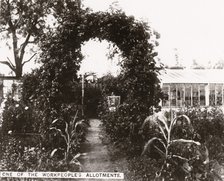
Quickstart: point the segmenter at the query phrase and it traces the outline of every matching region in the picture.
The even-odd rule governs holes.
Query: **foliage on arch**
[[[121,89],[122,94],[127,95],[123,101],[123,105],[128,105],[129,115],[130,119],[129,122],[136,122],[136,114],[145,116],[148,112],[149,107],[153,106],[158,104],[160,94],[158,74],[160,67],[156,66],[155,58],[157,54],[154,50],[154,44],[150,42],[151,35],[149,27],[145,23],[137,21],[131,16],[127,16],[121,11],[111,12],[98,12],[94,13],[87,10],[80,10],[75,12],[66,14],[59,18],[59,25],[54,33],[52,32],[43,37],[41,47],[43,52],[40,59],[43,65],[36,73],[39,84],[36,88],[34,98],[37,106],[44,112],[45,127],[52,121],[48,118],[54,119],[60,113],[61,105],[67,103],[71,103],[71,97],[74,93],[71,89],[80,82],[77,74],[83,57],[81,51],[81,47],[83,43],[91,39],[97,38],[100,40],[107,40],[112,44],[117,46],[121,52],[123,59],[121,63],[122,71],[117,82],[117,86]]]

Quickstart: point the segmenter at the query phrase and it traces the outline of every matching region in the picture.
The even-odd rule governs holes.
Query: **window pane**
[[[185,88],[185,105],[187,106],[191,106],[191,86],[190,85],[186,85]]]
[[[200,85],[200,104],[201,106],[205,106],[205,86],[204,85]]]
[[[176,85],[171,85],[170,89],[171,97],[171,106],[176,106]]]
[[[163,86],[162,90],[163,94],[162,106],[169,106],[169,87],[167,86]]]
[[[222,105],[222,85],[216,85],[216,105],[220,105],[218,106]]]
[[[199,104],[199,91],[198,93],[199,89],[198,91],[198,85],[193,85],[193,106],[198,106]]]
[[[209,100],[209,105],[211,106],[215,106],[215,84],[210,84],[210,88],[209,86],[210,89]]]
[[[177,85],[177,106],[182,106],[183,105],[184,95],[184,90],[183,85]]]

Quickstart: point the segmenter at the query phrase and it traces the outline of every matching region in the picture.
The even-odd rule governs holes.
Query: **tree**
[[[35,56],[35,52],[29,59],[24,60],[24,56],[27,48],[29,44],[33,43],[37,43],[39,38],[44,32],[46,16],[50,13],[50,1],[42,0],[34,1],[36,0],[2,0],[0,10],[0,34],[8,41],[13,43],[6,43],[13,52],[14,58],[13,56],[14,61],[11,61],[7,56],[7,60],[1,60],[0,63],[7,65],[15,74],[16,77],[19,78],[22,76],[23,70],[23,66]]]

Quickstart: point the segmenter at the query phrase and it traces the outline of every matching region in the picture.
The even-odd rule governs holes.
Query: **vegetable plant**
[[[87,127],[87,125],[85,122],[85,120],[81,120],[77,121],[77,119],[78,111],[77,111],[72,121],[70,122],[68,122],[64,121],[65,127],[64,131],[62,128],[57,128],[56,123],[59,122],[59,119],[55,119],[52,123],[52,125],[50,128],[50,130],[54,131],[62,138],[65,143],[65,148],[60,147],[56,148],[51,152],[50,157],[52,157],[60,150],[64,152],[64,157],[62,161],[63,162],[66,164],[73,164],[77,165],[81,167],[81,165],[77,158],[84,154],[77,153],[74,157],[73,154],[74,154],[72,150],[74,146],[77,146],[80,136],[84,132]]]
[[[200,142],[196,141],[192,139],[179,138],[175,138],[174,131],[176,126],[182,122],[189,127],[188,131],[192,131],[191,121],[188,116],[184,115],[180,115],[178,116],[171,111],[168,119],[162,112],[156,113],[146,119],[141,127],[143,128],[148,124],[146,123],[152,124],[159,129],[159,134],[156,136],[149,139],[145,145],[143,150],[142,155],[146,155],[152,153],[153,150],[158,153],[160,157],[163,161],[159,170],[156,174],[156,179],[160,180],[164,180],[168,177],[172,177],[172,174],[176,173],[169,170],[173,168],[177,168],[186,173],[190,173],[192,168],[190,165],[191,158],[185,157],[180,154],[176,154],[174,148],[179,145],[183,145],[182,147],[183,149],[186,145],[189,149],[192,145],[195,146],[201,146]],[[181,178],[177,178],[175,179],[181,180]]]

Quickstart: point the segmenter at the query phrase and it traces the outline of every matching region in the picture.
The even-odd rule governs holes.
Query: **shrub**
[[[40,150],[36,148],[39,146],[35,147],[30,145],[29,144],[25,138],[20,137],[4,136],[4,137],[1,143],[1,159],[0,166],[1,170],[10,171],[30,171],[35,170],[39,161],[40,157]],[[32,144],[36,145],[35,143]],[[29,138],[30,140],[30,135]]]
[[[185,110],[182,110],[178,113],[180,114],[184,113],[185,114],[190,118],[193,126],[195,130],[195,136],[194,134],[195,139],[196,139],[207,146],[209,153],[210,159],[212,160],[223,161],[223,155],[224,147],[222,146],[224,142],[224,115],[221,109],[208,107],[209,108],[196,108],[192,107],[194,108],[189,108]]]
[[[62,135],[66,135],[66,140],[71,140],[66,143],[63,137],[59,137],[57,133],[50,130],[50,126],[42,129],[43,124],[41,119],[43,115],[39,114],[42,112],[35,105],[35,103],[29,100],[27,101],[22,100],[16,101],[9,97],[6,102],[3,114],[2,139],[0,147],[1,149],[1,161],[0,168],[4,170],[25,171],[33,171],[37,170],[46,171],[79,171],[80,165],[77,159],[81,154],[78,154],[80,145],[85,139],[86,128],[82,127],[85,123],[78,118],[77,109],[77,105],[73,104],[62,104],[58,113],[54,114],[57,120],[54,124],[56,130],[61,130]],[[52,150],[59,149],[58,153],[51,158]],[[71,127],[76,123],[75,133]],[[75,119],[72,118],[76,115]],[[63,149],[67,150],[66,153]],[[62,150],[60,154],[60,149]]]
[[[130,180],[134,181],[137,180],[148,181],[155,180],[155,174],[158,170],[158,169],[161,164],[161,160],[157,160],[145,157],[141,157],[137,156],[138,157],[133,157],[130,159],[128,161],[129,166],[128,166],[131,173],[132,178]],[[131,177],[128,175],[127,175],[127,176]]]
[[[103,121],[107,134],[109,134],[112,141],[117,143],[123,150],[127,152],[128,155],[138,155],[141,153],[142,147],[144,143],[144,139],[142,137],[139,133],[139,131],[143,121],[142,121],[148,111],[148,107],[137,102],[133,102],[129,104],[124,103],[119,106],[115,112],[110,112],[106,102],[105,102],[104,106],[106,107],[105,111],[101,113],[101,118]]]
[[[9,130],[12,133],[20,134],[21,133],[34,133],[38,132],[39,126],[39,121],[36,113],[33,109],[32,105],[28,104],[26,104],[22,101],[15,101],[13,98],[9,97],[8,97],[6,102],[5,103],[4,111],[3,112],[2,130],[4,134],[8,134]]]
[[[87,125],[85,120],[77,120],[77,114],[73,121],[67,120],[69,122],[64,122],[58,119],[53,122],[51,128],[49,128],[45,136],[41,134],[36,134],[32,133],[27,136],[27,133],[22,134],[18,134],[15,132],[10,133],[10,135],[3,135],[1,142],[0,149],[1,147],[0,168],[1,170],[16,171],[80,171],[81,165],[77,159],[81,154],[78,153],[79,151],[80,144],[84,141]],[[70,108],[64,109],[64,113],[69,110],[71,111]],[[46,140],[45,140],[47,134],[51,139]],[[51,140],[52,142],[47,141]],[[46,144],[50,143],[50,145]]]
[[[2,148],[2,152],[0,164],[0,169],[4,171],[24,171],[22,172],[31,171],[80,171],[81,167],[79,162],[77,162],[78,154],[72,161],[68,162],[64,161],[66,160],[61,160],[55,157],[53,159],[51,156],[51,152],[48,151],[44,149],[44,147],[37,146],[33,146],[25,145],[22,139],[20,138],[15,138],[11,137],[13,138],[8,138],[3,144],[1,148]],[[76,162],[73,161],[75,160]]]
[[[160,87],[156,84],[143,84],[140,90],[134,93],[131,89],[126,92],[127,90],[124,89],[123,75],[122,74],[117,77],[114,77],[110,75],[105,76],[100,80],[102,84],[102,92],[103,98],[99,107],[100,113],[100,117],[103,121],[106,131],[110,136],[112,141],[115,142],[127,152],[127,154],[131,156],[140,154],[144,143],[144,138],[139,133],[142,124],[146,116],[150,114],[150,109],[151,105],[157,105],[160,94]],[[114,112],[110,112],[109,110],[107,96],[110,96],[112,92],[116,95],[120,96],[121,102]],[[150,89],[154,87],[150,92],[150,95],[146,90]],[[138,76],[134,74],[133,77]],[[155,74],[154,74],[156,79],[156,72]],[[131,94],[135,94],[134,96]]]
[[[146,143],[143,153],[152,159],[156,159],[160,165],[156,169],[161,171],[154,173],[166,180],[221,180],[220,174],[221,174],[223,159],[223,134],[223,114],[218,108],[208,108],[204,109],[194,108],[187,108],[189,109],[182,110],[176,113],[176,117],[171,116],[175,113],[167,112],[165,113],[166,117],[159,117],[155,115],[148,117],[143,124],[146,128],[142,130],[142,135],[147,135],[149,139]],[[183,114],[188,116],[192,126],[187,126],[188,124],[180,119]],[[173,119],[176,120],[171,132],[170,127],[174,121],[163,121],[173,117]],[[181,137],[180,141],[171,141],[179,138]],[[201,145],[193,144],[199,142],[201,143]],[[151,173],[151,170],[146,169],[147,171]],[[168,136],[169,131],[172,135]],[[170,140],[170,144],[168,144],[168,140]],[[143,168],[147,168],[146,164]]]

